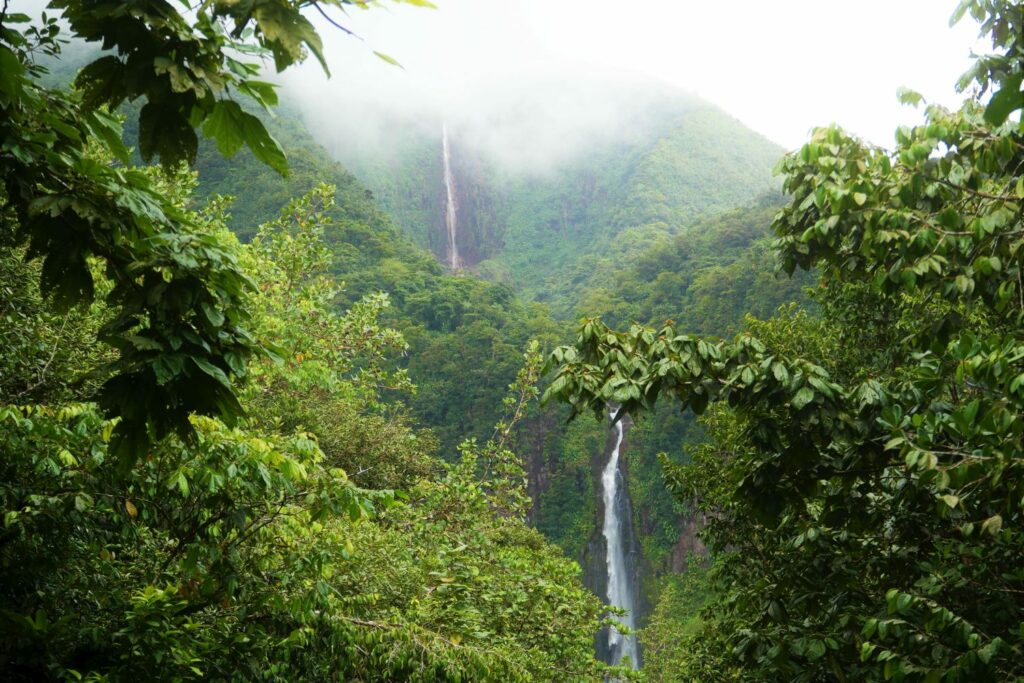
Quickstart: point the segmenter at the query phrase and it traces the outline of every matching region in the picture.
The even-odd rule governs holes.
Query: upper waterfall
[[[453,270],[458,270],[462,268],[462,263],[459,253],[457,235],[458,237],[457,207],[455,195],[455,188],[450,159],[450,151],[447,128],[446,124],[442,124],[442,145],[444,181],[446,193],[445,214],[445,224],[447,232],[447,264]]]

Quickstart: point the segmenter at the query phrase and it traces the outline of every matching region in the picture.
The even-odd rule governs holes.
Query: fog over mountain
[[[387,4],[346,14],[325,7],[331,19],[357,33],[350,37],[316,13],[309,14],[325,38],[325,57],[333,75],[328,81],[314,59],[283,77],[288,99],[300,105],[319,138],[343,157],[368,150],[381,155],[394,145],[397,129],[413,124],[435,130],[443,120],[511,166],[543,169],[571,157],[582,146],[612,134],[621,135],[654,98],[700,96],[786,148],[798,147],[812,127],[835,121],[877,144],[891,145],[893,122],[915,123],[921,115],[897,103],[896,88],[906,86],[922,91],[929,100],[952,105],[959,101],[947,75],[965,70],[977,27],[968,20],[951,31],[947,25],[949,7],[931,0],[848,3],[831,1],[704,3],[639,1],[626,9],[608,2],[514,2],[441,0],[436,9]],[[399,60],[402,69],[376,59],[375,50]]]
[[[652,79],[619,72],[600,73],[579,68],[576,74],[567,80],[564,70],[557,74],[513,74],[499,79],[460,84],[449,90],[440,88],[418,92],[419,99],[383,89],[355,92],[347,87],[322,89],[288,85],[289,99],[296,101],[315,136],[340,160],[356,163],[362,156],[385,157],[396,150],[407,136],[439,137],[443,121],[463,143],[504,169],[516,173],[545,174],[574,159],[582,150],[615,142],[627,142],[667,107],[681,110],[700,102],[695,96]]]

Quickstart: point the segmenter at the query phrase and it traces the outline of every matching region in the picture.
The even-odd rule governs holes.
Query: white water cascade
[[[460,270],[462,265],[457,242],[457,208],[453,175],[451,170],[449,145],[447,127],[443,123],[442,128],[442,144],[444,179],[446,194],[445,217],[445,223],[447,231],[447,256],[448,266],[454,271]]]
[[[619,420],[615,425],[615,445],[602,474],[602,492],[604,509],[603,534],[606,542],[607,594],[609,604],[627,610],[627,614],[618,619],[629,628],[635,628],[634,603],[623,538],[626,520],[622,514],[626,500],[621,492],[623,481],[619,468],[620,451],[624,437],[623,421]],[[618,664],[624,656],[628,656],[633,667],[638,666],[638,649],[635,635],[624,635],[611,627],[608,637],[608,650],[611,664]],[[609,417],[614,418],[615,410],[610,408]]]

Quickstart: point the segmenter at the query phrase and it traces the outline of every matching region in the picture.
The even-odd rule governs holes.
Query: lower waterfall
[[[615,435],[615,444],[601,477],[604,513],[602,533],[605,539],[607,578],[607,600],[610,605],[628,610],[627,614],[618,619],[629,628],[635,628],[635,585],[627,556],[628,549],[623,540],[631,533],[630,523],[631,515],[629,499],[619,467],[620,453],[624,437],[623,419],[614,423]],[[628,655],[633,668],[639,668],[638,648],[635,634],[624,635],[614,628],[610,628],[608,635],[608,656],[610,664],[617,664]],[[609,417],[614,418],[615,410],[609,408]]]

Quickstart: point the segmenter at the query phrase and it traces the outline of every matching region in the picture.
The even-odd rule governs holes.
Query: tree
[[[88,403],[70,403],[61,384],[32,403],[0,404],[0,516],[0,675],[6,680],[119,680],[138,675],[159,680],[381,681],[536,680],[600,680],[609,669],[594,660],[592,645],[604,608],[579,582],[579,567],[525,524],[525,475],[509,444],[516,423],[535,394],[540,354],[532,347],[492,440],[484,445],[466,442],[460,462],[447,470],[431,451],[436,441],[412,428],[380,399],[383,389],[410,390],[402,374],[385,371],[405,346],[400,335],[377,321],[385,300],[371,296],[342,314],[332,309],[337,286],[322,274],[330,265],[323,237],[332,190],[319,186],[260,229],[256,240],[242,247],[224,227],[226,202],[218,201],[195,212],[204,232],[235,257],[260,291],[260,302],[249,302],[253,332],[282,359],[254,362],[240,395],[248,416],[235,428],[209,417],[191,416],[194,444],[169,434],[123,473],[110,466],[110,439],[115,425]],[[11,309],[33,329],[51,322],[29,280]],[[189,204],[187,173],[167,196]],[[405,493],[357,488],[354,483],[401,484]],[[85,347],[69,361],[87,368],[93,351]],[[42,335],[33,339],[45,358],[55,340]],[[92,317],[67,321],[89,329]]]
[[[251,286],[230,254],[196,229],[196,217],[163,198],[148,174],[125,167],[128,157],[116,118],[108,112],[124,102],[145,98],[139,114],[139,150],[144,160],[159,159],[167,169],[195,159],[198,127],[229,156],[245,144],[259,159],[285,174],[286,156],[258,118],[242,109],[235,96],[243,96],[266,108],[277,103],[273,85],[258,79],[261,55],[271,55],[278,72],[314,53],[323,64],[320,37],[301,10],[351,4],[366,6],[361,0],[216,2],[178,8],[165,0],[131,3],[54,0],[72,36],[96,43],[110,51],[82,69],[73,92],[42,86],[36,55],[57,55],[62,37],[61,22],[45,15],[40,26],[31,25],[26,15],[0,11],[0,208],[17,224],[14,247],[27,245],[27,258],[41,260],[40,291],[64,309],[94,301],[95,280],[90,263],[97,263],[113,286],[104,296],[112,312],[101,337],[119,352],[106,369],[98,400],[109,416],[119,416],[113,446],[126,468],[151,440],[173,432],[188,440],[194,433],[189,414],[214,415],[231,423],[242,413],[231,380],[244,376],[247,358],[263,351],[245,328],[244,292]]]
[[[696,642],[717,645],[723,672],[741,662],[747,680],[1014,680],[1024,675],[1020,665],[1024,545],[1020,507],[1024,388],[1022,223],[1024,134],[1014,111],[1021,108],[1021,5],[1017,2],[967,0],[953,18],[972,12],[992,38],[996,54],[980,59],[961,85],[977,84],[974,96],[956,113],[928,105],[924,125],[898,131],[895,151],[873,148],[836,127],[816,130],[810,142],[779,164],[791,202],[775,219],[776,249],[785,270],[820,268],[823,323],[780,318],[726,342],[680,334],[673,326],[615,333],[596,320],[584,321],[576,345],[555,350],[551,363],[560,366],[547,394],[600,414],[611,400],[628,412],[650,410],[661,396],[670,396],[698,414],[717,403],[713,446],[689,468],[668,467],[668,482],[686,497],[697,495],[713,517],[706,538],[723,560],[718,585],[729,598]],[[908,90],[904,101],[921,100]]]

